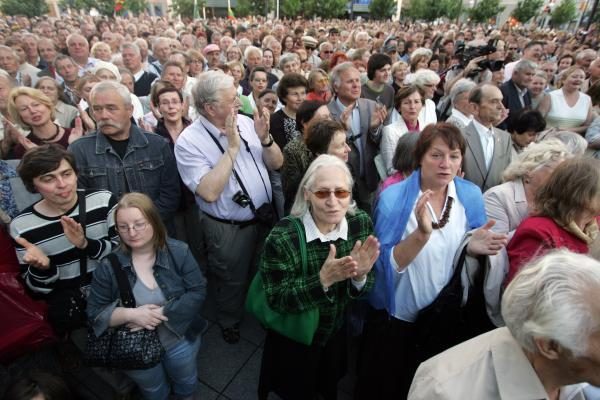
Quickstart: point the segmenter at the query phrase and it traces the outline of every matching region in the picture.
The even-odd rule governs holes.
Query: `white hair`
[[[453,85],[449,93],[450,100],[452,105],[454,106],[457,97],[462,94],[466,92],[470,92],[474,88],[476,87],[476,83],[469,79],[465,78],[461,78]]]
[[[262,50],[259,48],[255,46],[247,46],[244,52],[244,59],[248,59],[251,53],[258,53],[262,59]]]
[[[429,59],[431,58],[433,54],[432,50],[425,48],[421,47],[416,49],[411,53],[410,58],[411,61],[420,56],[424,56]]]
[[[532,172],[546,165],[560,161],[574,156],[568,150],[564,143],[557,139],[553,138],[528,145],[518,157],[510,163],[503,173],[503,181],[512,181],[521,178],[530,172]]]
[[[341,85],[341,75],[350,70],[354,70],[358,72],[355,66],[352,62],[347,61],[339,64],[335,66],[331,72],[331,83],[333,91],[336,92],[337,88]]]
[[[535,338],[554,340],[577,356],[582,356],[587,353],[589,336],[600,328],[598,317],[598,305],[594,304],[596,295],[600,290],[600,263],[588,256],[572,253],[566,250],[557,250],[529,263],[517,274],[504,293],[502,301],[502,315],[506,325],[518,343],[525,349],[531,352],[537,352]]]
[[[538,68],[538,65],[534,62],[533,62],[529,60],[523,59],[519,61],[518,61],[513,70],[519,72],[525,70],[534,70]]]
[[[326,154],[324,154],[319,156],[310,164],[301,181],[298,187],[293,205],[290,214],[296,217],[301,217],[309,211],[309,203],[305,198],[304,191],[313,188],[315,184],[316,174],[319,169],[326,167],[335,167],[341,169],[346,176],[348,190],[352,191],[353,183],[353,179],[347,165],[338,157]],[[353,215],[356,211],[356,204],[353,199],[349,206],[347,213]]]
[[[437,85],[440,81],[439,75],[433,71],[429,69],[421,69],[408,76],[411,78],[409,84],[413,84],[418,87],[422,87],[429,84]]]
[[[537,140],[539,142],[554,138],[559,140],[565,144],[566,148],[572,155],[576,156],[584,154],[588,146],[587,140],[577,133],[565,130],[557,130],[552,128],[539,133]]]
[[[207,71],[199,74],[198,79],[192,90],[192,96],[194,100],[194,104],[199,113],[204,114],[204,105],[218,102],[220,99],[220,92],[234,86],[234,81],[233,77],[219,70],[220,71]]]
[[[105,80],[107,81],[102,81],[95,84],[92,89],[89,96],[91,105],[92,107],[94,102],[93,100],[97,93],[100,93],[113,90],[121,97],[123,101],[126,106],[132,106],[131,94],[126,86],[116,81]]]

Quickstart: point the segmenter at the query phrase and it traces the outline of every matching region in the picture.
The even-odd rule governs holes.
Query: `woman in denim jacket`
[[[153,368],[141,370],[128,370],[124,371],[139,387],[145,399],[166,400],[171,393],[178,399],[191,399],[196,388],[197,378],[196,357],[200,344],[199,334],[206,323],[200,316],[200,310],[206,295],[206,281],[186,243],[167,238],[166,231],[159,214],[149,197],[140,193],[130,193],[123,196],[115,210],[115,223],[121,239],[121,246],[115,253],[130,282],[137,308],[125,308],[120,305],[118,285],[109,261],[105,258],[101,266],[95,272],[88,301],[88,316],[96,335],[101,335],[106,329],[124,324],[134,330],[146,329],[157,330],[165,352],[163,360]]]

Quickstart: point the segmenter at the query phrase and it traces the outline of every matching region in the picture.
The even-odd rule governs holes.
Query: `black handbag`
[[[79,250],[79,262],[80,270],[77,287],[71,288],[57,288],[47,295],[45,299],[48,305],[48,320],[55,331],[60,336],[67,334],[74,330],[85,327],[87,320],[86,309],[87,303],[86,301],[90,282],[87,276],[87,255],[85,250]],[[79,215],[78,216],[79,222],[83,229],[84,237],[86,233],[86,195],[84,190],[78,190]]]
[[[129,370],[136,369],[149,369],[160,363],[164,354],[164,349],[159,339],[157,330],[143,329],[133,332],[125,324],[115,328],[110,328],[98,337],[90,325],[88,329],[87,342],[84,357],[87,364],[94,367]],[[109,254],[108,257],[116,277],[119,289],[121,302],[124,307],[135,308],[136,306],[131,287],[125,273],[122,269],[115,254]]]

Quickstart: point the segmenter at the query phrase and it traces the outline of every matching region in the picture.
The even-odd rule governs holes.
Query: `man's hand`
[[[64,231],[65,235],[70,242],[79,249],[84,249],[87,245],[87,240],[85,237],[83,229],[80,223],[76,222],[73,218],[66,216],[62,216],[60,221]]]

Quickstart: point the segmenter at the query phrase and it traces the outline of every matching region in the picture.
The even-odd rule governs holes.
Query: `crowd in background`
[[[259,273],[270,308],[286,315],[318,310],[318,322],[311,344],[303,344],[267,326],[257,396],[265,400],[271,391],[286,399],[337,398],[337,385],[351,364],[356,372],[355,399],[596,398],[600,384],[600,312],[593,293],[599,288],[600,144],[600,37],[597,30],[571,32],[527,27],[332,20],[221,19],[185,21],[145,16],[111,19],[73,14],[62,17],[6,17],[0,21],[0,227],[5,253],[24,295],[46,304],[55,343],[76,353],[85,347],[86,326],[97,335],[120,326],[157,331],[165,353],[160,363],[152,368],[112,371],[117,380],[134,382],[139,395],[147,399],[192,398],[197,384],[196,358],[207,323],[200,315],[207,292],[216,298],[216,322],[226,343],[238,344],[248,286]],[[45,391],[74,392],[49,370],[16,375],[6,393],[9,399],[31,399]],[[138,308],[123,306],[111,257],[115,257],[129,280]],[[81,321],[68,312],[75,298],[80,300]],[[348,359],[347,345],[356,345],[355,359]]]

